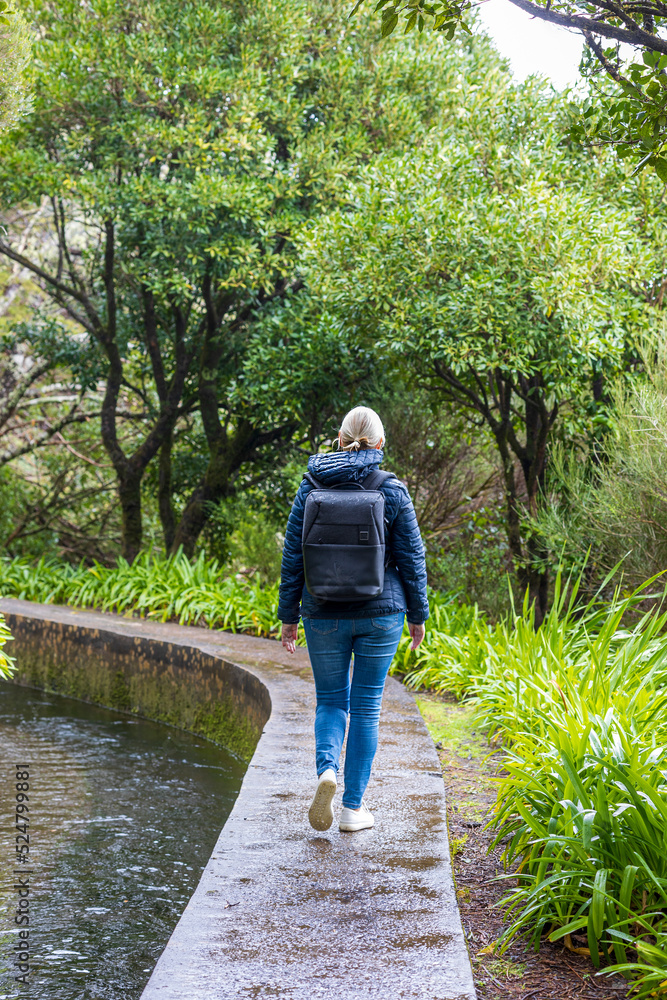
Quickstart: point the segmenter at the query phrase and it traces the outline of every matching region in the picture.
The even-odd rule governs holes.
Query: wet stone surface
[[[191,645],[245,667],[268,687],[273,707],[234,806],[200,880],[142,995],[142,1000],[227,1000],[233,998],[300,998],[327,997],[438,1000],[473,1000],[475,993],[453,885],[448,847],[444,785],[435,749],[411,695],[391,679],[385,691],[378,753],[366,800],[375,816],[375,829],[347,835],[334,827],[319,834],[308,825],[307,812],[314,786],[314,693],[306,652],[300,648],[292,659],[276,642],[100,614],[24,605],[21,613],[40,614],[111,633],[136,634],[176,644]],[[0,607],[15,609],[24,602],[5,601]]]

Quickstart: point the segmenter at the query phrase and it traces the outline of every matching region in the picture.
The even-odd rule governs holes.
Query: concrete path
[[[307,812],[314,785],[314,692],[307,653],[301,649],[291,658],[276,641],[4,599],[0,608],[16,621],[27,618],[72,625],[112,640],[114,635],[140,637],[200,650],[243,667],[264,683],[270,694],[272,710],[235,805],[197,887],[152,974],[140,1000],[240,1000],[246,998],[301,1000],[323,997],[440,1000],[473,1000],[476,995],[455,896],[448,847],[444,785],[435,749],[411,695],[391,678],[385,690],[378,754],[365,800],[375,815],[375,829],[354,834],[340,833],[336,827],[319,834],[308,825]],[[19,640],[11,652],[20,658]]]

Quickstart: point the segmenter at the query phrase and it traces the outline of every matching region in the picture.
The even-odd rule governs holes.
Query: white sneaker
[[[355,809],[343,806],[340,817],[339,826],[339,830],[347,832],[354,832],[374,827],[374,818],[363,802],[361,808]]]
[[[334,817],[332,805],[337,786],[336,774],[332,768],[328,768],[320,775],[315,793],[309,811],[308,815],[311,826],[318,831],[324,831],[330,828]]]

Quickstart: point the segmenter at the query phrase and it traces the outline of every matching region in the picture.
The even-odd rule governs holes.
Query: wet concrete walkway
[[[438,1000],[473,1000],[475,993],[453,885],[448,846],[444,785],[435,749],[411,695],[391,678],[385,690],[378,752],[366,800],[376,819],[375,829],[347,835],[334,828],[319,834],[308,825],[307,812],[314,785],[314,692],[307,653],[300,648],[292,658],[275,641],[13,600],[2,600],[0,609],[9,615],[93,630],[96,637],[139,637],[200,650],[243,667],[265,684],[273,707],[235,805],[197,887],[150,978],[140,1000],[235,1000],[245,998],[296,1000],[324,997]],[[20,658],[19,641],[10,652]]]

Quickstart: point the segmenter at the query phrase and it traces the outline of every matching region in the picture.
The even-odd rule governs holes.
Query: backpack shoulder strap
[[[386,471],[376,470],[365,477],[361,484],[365,490],[376,490],[387,480],[391,478],[397,478],[394,473]]]
[[[314,476],[308,472],[304,473],[303,479],[308,482],[316,489],[322,490],[333,489],[348,489],[353,488],[367,490],[376,490],[387,480],[393,478],[397,478],[393,472],[377,470],[367,475],[361,482],[340,483],[333,486],[329,487],[322,483]]]
[[[310,473],[306,472],[302,478],[308,481],[315,489],[326,489],[326,487]]]

